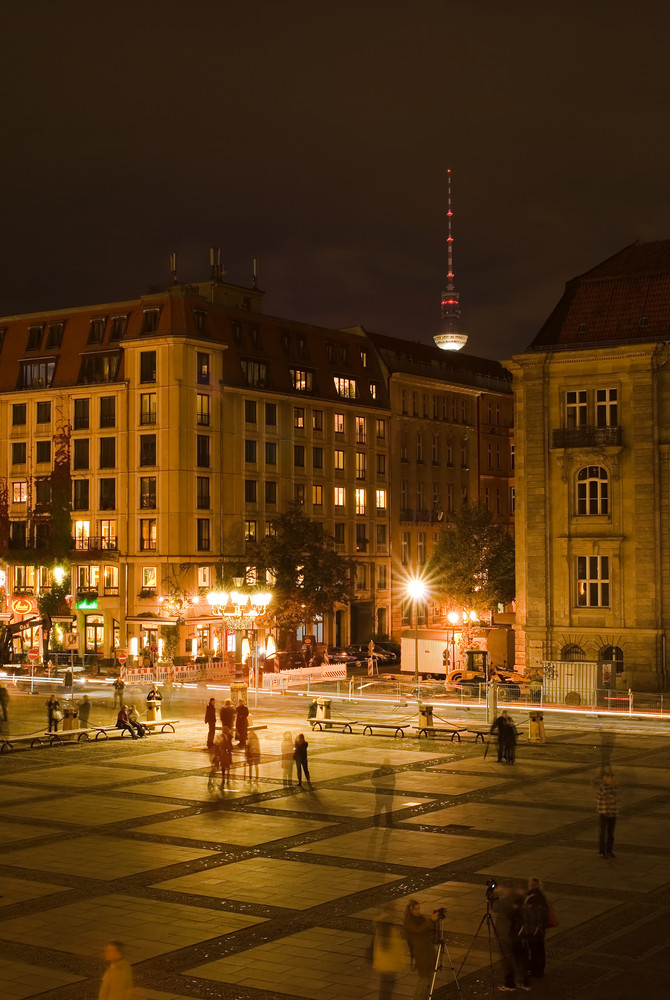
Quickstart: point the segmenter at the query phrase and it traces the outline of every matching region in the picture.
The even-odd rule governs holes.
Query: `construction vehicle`
[[[0,626],[0,664],[14,663],[14,639],[26,630],[38,627],[42,627],[42,662],[47,663],[49,652],[49,641],[52,624],[50,616],[46,614],[40,618],[34,617],[24,619],[15,622],[11,621]]]

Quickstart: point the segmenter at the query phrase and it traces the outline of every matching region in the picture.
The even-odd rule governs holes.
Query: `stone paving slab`
[[[216,810],[191,816],[135,826],[134,830],[148,834],[246,846],[259,845],[325,828],[331,824],[314,820],[281,816],[271,816],[258,813],[243,813],[230,810],[223,812]]]
[[[211,852],[178,846],[145,843],[125,839],[90,835],[67,840],[54,839],[50,844],[8,852],[4,858],[4,864],[14,868],[23,868],[76,876],[92,879],[111,880],[128,877],[146,871],[211,856]]]
[[[572,811],[561,809],[543,809],[488,802],[484,804],[473,803],[448,807],[403,820],[407,823],[445,826],[453,824],[476,830],[493,830],[511,835],[533,835],[559,829],[567,825],[585,819],[583,812]]]
[[[210,768],[210,754],[204,751],[191,752],[187,750],[160,750],[152,752],[142,753],[132,758],[132,766],[148,766],[160,768],[192,770],[198,768]]]
[[[21,842],[41,837],[55,832],[60,828],[51,824],[46,824],[37,827],[18,822],[6,821],[0,818],[0,845],[3,847],[14,842]],[[7,812],[3,809],[3,816]]]
[[[369,789],[377,787],[390,789],[394,789],[398,792],[403,792],[435,794],[443,796],[462,794],[462,787],[468,792],[475,790],[479,787],[492,787],[505,784],[501,781],[474,779],[474,783],[466,778],[464,786],[458,787],[463,776],[451,774],[446,770],[441,770],[437,773],[423,770],[419,771],[401,771],[391,775],[375,779],[369,778],[364,780],[354,779],[356,784]]]
[[[447,765],[438,765],[440,770],[447,770],[454,773],[465,772],[475,774],[485,774],[497,779],[510,779],[514,780],[529,776],[538,777],[539,773],[563,770],[572,766],[563,762],[523,756],[521,751],[518,753],[516,763],[511,766],[497,762],[497,748],[492,744],[486,758],[469,757],[465,760],[455,761]],[[579,766],[575,766],[575,770],[579,771]]]
[[[318,768],[318,763],[324,760],[339,761],[350,761],[378,767],[388,760],[394,766],[399,766],[426,762],[438,757],[442,761],[449,760],[451,756],[429,748],[426,752],[419,752],[415,750],[397,748],[397,742],[387,750],[376,748],[371,745],[371,739],[367,737],[359,737],[356,742],[352,742],[351,749],[335,750],[316,753],[316,745],[311,744],[310,768],[314,766],[315,774]]]
[[[298,812],[319,815],[350,817],[370,817],[375,814],[377,806],[377,798],[375,794],[366,792],[341,789],[314,789],[302,791],[297,790],[291,794],[270,800],[265,800],[262,804],[264,808],[280,811]],[[394,795],[392,800],[394,811],[422,804],[426,801],[402,795]]]
[[[57,969],[45,968],[29,964],[6,959],[0,956],[0,984],[2,984],[2,1000],[27,1000],[47,991],[79,982],[85,977],[75,976]]]
[[[132,767],[125,767],[114,762],[108,766],[85,764],[58,764],[40,768],[25,770],[15,774],[4,775],[1,781],[28,785],[32,784],[46,786],[50,789],[53,785],[80,788],[97,786],[108,787],[120,785],[129,782],[135,782],[145,777],[153,776],[154,772]]]
[[[1,888],[0,893],[0,907],[5,907],[31,900],[71,891],[61,886],[54,885],[3,875],[0,881]]]
[[[41,914],[32,914],[3,921],[0,926],[2,939],[27,944],[39,941],[41,946],[70,954],[99,958],[107,941],[117,939],[125,942],[125,955],[131,963],[141,962],[156,956],[262,922],[262,918],[253,917],[220,909],[210,910],[182,904],[139,898],[135,895],[112,894],[64,905]]]
[[[141,787],[132,786],[127,789],[128,793],[146,794],[173,799],[185,799],[194,802],[209,802],[217,799],[217,792],[210,791],[208,787],[209,768],[203,774],[170,778],[164,780],[154,781]],[[249,790],[245,788],[241,780],[233,779],[232,787],[225,790],[225,797],[234,798],[249,794]],[[217,784],[221,776],[217,775]]]
[[[483,777],[474,775],[458,773],[449,770],[449,765],[440,765],[419,773],[432,774],[447,774],[448,787],[450,795],[463,795],[487,789],[505,788],[505,782],[503,778],[498,776]],[[397,780],[400,780],[400,775],[397,775]],[[413,772],[402,772],[408,774]]]
[[[230,899],[301,910],[397,880],[396,876],[369,872],[359,869],[336,868],[315,864],[306,865],[298,860],[292,861],[257,858],[221,866],[208,871],[156,883],[156,887],[200,895]]]
[[[362,860],[430,869],[454,861],[505,845],[506,841],[492,838],[460,837],[452,835],[383,827],[337,836],[300,847],[293,848],[291,852],[356,858]]]
[[[362,761],[358,763],[334,763],[326,761],[319,757],[313,756],[314,765],[310,764],[313,781],[326,781],[344,777],[349,778],[356,775],[364,776],[376,765]],[[259,765],[259,777],[282,780],[284,776],[284,769],[282,761],[266,762]],[[295,781],[295,768],[291,767],[292,777]]]
[[[97,826],[147,817],[175,810],[178,806],[134,799],[125,796],[94,794],[82,794],[57,799],[39,800],[30,800],[3,809],[3,814],[42,820],[56,819],[74,825],[82,825]]]
[[[491,802],[502,798],[510,802],[527,802],[531,804],[550,804],[562,805],[574,809],[583,809],[595,813],[596,787],[589,778],[581,780],[569,780],[561,777],[560,781],[553,781],[543,785],[536,783],[528,784],[516,783],[503,790],[496,791],[490,798]],[[651,800],[659,793],[652,788],[636,788],[631,785],[619,788],[622,808]]]

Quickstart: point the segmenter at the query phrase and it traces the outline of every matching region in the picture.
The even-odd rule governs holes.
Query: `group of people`
[[[517,990],[530,991],[530,978],[543,978],[545,969],[545,933],[552,924],[552,913],[539,878],[530,878],[526,891],[520,887],[503,887],[498,898],[495,925],[502,955],[505,980],[499,989],[505,993]]]
[[[498,763],[509,764],[514,764],[516,757],[516,750],[517,734],[516,727],[511,717],[507,711],[503,710],[493,723],[490,730],[490,734],[497,736],[497,744],[498,752],[497,759]]]
[[[243,701],[234,706],[227,698],[217,714],[215,698],[211,697],[206,708],[204,720],[208,728],[207,746],[211,753],[211,768],[209,780],[210,789],[214,788],[217,772],[221,772],[221,788],[230,788],[233,749],[243,749],[245,756],[243,779],[251,781],[258,781],[261,752],[260,740],[256,732],[248,729],[250,717],[248,707]],[[221,722],[221,732],[217,736],[217,721]],[[237,743],[232,743],[235,738]]]

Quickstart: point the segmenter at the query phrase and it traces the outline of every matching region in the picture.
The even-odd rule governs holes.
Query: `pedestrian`
[[[308,721],[312,720],[316,718],[318,705],[317,699],[313,699],[309,706],[308,710],[307,719]]]
[[[301,733],[297,735],[294,745],[294,758],[296,765],[298,787],[302,787],[302,775],[303,771],[308,784],[311,788],[311,783],[307,757],[308,743],[305,739],[304,734]]]
[[[154,684],[147,695],[147,717],[148,721],[161,721],[161,709],[162,695]]]
[[[513,764],[515,760],[516,730],[513,722],[506,710],[503,710],[499,716],[495,719],[489,733],[497,735],[497,744],[498,750],[497,763],[504,763]]]
[[[509,886],[502,888],[498,900],[495,928],[499,942],[503,961],[505,980],[499,987],[499,991],[510,992],[517,990],[529,991],[528,981],[528,961],[525,938],[523,934],[523,911],[524,895],[522,891]]]
[[[396,977],[399,973],[403,972],[407,965],[407,946],[400,927],[395,920],[391,906],[387,904],[374,922],[374,934],[372,948],[372,965],[374,970],[379,973],[379,987],[378,1000],[392,1000]]]
[[[140,737],[150,735],[151,731],[150,729],[142,724],[138,711],[135,705],[131,705],[126,710],[128,718],[129,724],[133,727]]]
[[[3,722],[8,722],[8,713],[9,695],[7,689],[4,685],[0,684],[0,714]]]
[[[217,716],[214,697],[209,699],[209,700],[205,713],[204,721],[208,728],[207,746],[210,750],[214,745],[216,733]]]
[[[245,750],[245,760],[246,758],[245,769],[248,767],[248,780],[252,782],[252,768],[255,768],[255,779],[257,783],[259,779],[259,764],[261,757],[261,749],[259,737],[255,731],[249,733]]]
[[[238,742],[237,746],[241,748],[246,746],[248,734],[248,724],[249,710],[246,704],[241,700],[236,707],[235,718],[235,730]]]
[[[78,710],[79,725],[81,729],[85,729],[89,728],[89,723],[91,707],[91,702],[88,695],[84,694],[82,701],[79,703]]]
[[[235,723],[235,709],[230,699],[226,699],[223,706],[221,708],[219,714],[222,727],[227,727],[232,733]]]
[[[395,773],[391,767],[389,758],[385,758],[382,765],[372,773],[371,780],[375,790],[375,814],[374,821],[377,826],[382,823],[382,813],[385,813],[385,821],[387,826],[392,826],[393,798],[395,783]]]
[[[223,727],[219,747],[219,759],[222,777],[221,788],[227,787],[231,787],[230,781],[233,752],[232,733],[228,727]]]
[[[114,682],[113,686],[114,692],[113,703],[113,707],[115,707],[118,699],[119,708],[123,707],[124,699],[124,693],[125,683],[121,677],[117,677]]]
[[[434,925],[438,918],[438,911],[434,911],[429,919],[421,913],[421,903],[415,899],[411,899],[407,905],[404,916],[403,927],[408,942],[413,965],[418,977],[418,982],[413,995],[413,1000],[424,1000],[430,978],[434,972],[435,964]]]
[[[527,892],[525,896],[523,907],[523,924],[528,950],[529,970],[531,978],[543,978],[545,969],[545,936],[549,921],[549,915],[550,909],[540,879],[534,877],[529,879]]]
[[[604,858],[614,858],[613,846],[614,842],[614,834],[619,806],[619,795],[617,786],[615,782],[613,773],[610,768],[606,768],[603,772],[597,791],[597,809],[599,816],[599,857]]]
[[[102,980],[98,1000],[131,1000],[133,988],[133,978],[131,964],[123,957],[124,947],[120,941],[110,941],[105,948],[104,957],[108,964]]]
[[[125,705],[122,705],[117,715],[116,728],[127,731],[130,733],[133,740],[137,739],[138,736],[134,728],[130,723],[126,710]]]
[[[291,731],[284,731],[280,750],[282,759],[283,779],[284,786],[291,786],[293,778],[294,758],[294,745]]]
[[[52,693],[46,701],[48,728],[48,732],[58,732],[58,722],[62,720],[63,716],[59,700]]]

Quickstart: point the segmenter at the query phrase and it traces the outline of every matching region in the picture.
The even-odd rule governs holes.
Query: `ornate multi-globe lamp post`
[[[259,590],[253,590],[246,592],[237,589],[229,591],[210,591],[206,597],[214,613],[220,616],[225,630],[234,629],[236,634],[235,651],[235,677],[230,686],[232,703],[247,700],[247,685],[243,673],[241,633],[245,631],[257,631],[272,599],[272,594]]]

